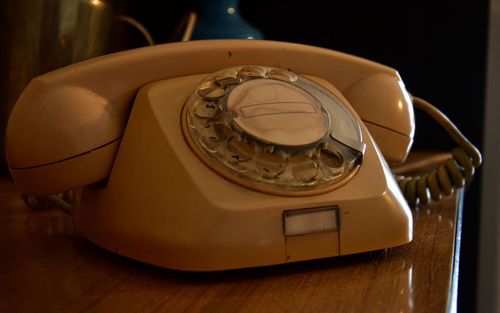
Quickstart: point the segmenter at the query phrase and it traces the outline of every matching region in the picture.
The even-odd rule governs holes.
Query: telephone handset
[[[267,265],[363,252],[405,244],[412,240],[412,220],[410,211],[384,159],[395,163],[404,161],[412,143],[414,124],[412,102],[396,70],[364,59],[325,49],[289,43],[247,40],[212,40],[167,44],[123,52],[78,63],[37,77],[26,88],[12,111],[6,134],[7,161],[14,180],[23,193],[38,196],[79,188],[73,208],[74,225],[80,234],[104,248],[148,263],[180,270],[217,270]]]

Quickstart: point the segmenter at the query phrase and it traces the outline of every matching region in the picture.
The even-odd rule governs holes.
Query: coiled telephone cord
[[[417,97],[413,97],[413,104],[417,107],[425,112],[438,122],[459,146],[452,150],[452,156],[436,169],[428,173],[421,176],[413,176],[395,175],[396,180],[409,205],[413,207],[419,204],[425,205],[430,202],[430,199],[437,201],[441,199],[443,195],[450,195],[455,188],[461,188],[470,184],[475,171],[480,165],[482,161],[481,154],[477,148],[473,145],[443,113],[426,101]]]

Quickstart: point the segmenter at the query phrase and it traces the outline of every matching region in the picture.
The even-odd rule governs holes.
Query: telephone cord
[[[450,136],[460,147],[452,149],[452,157],[446,160],[442,165],[428,173],[421,176],[413,176],[395,175],[396,180],[409,205],[413,207],[419,204],[427,204],[431,200],[438,201],[445,195],[450,195],[455,188],[461,188],[470,184],[475,171],[480,165],[482,161],[480,152],[458,129],[443,113],[426,101],[417,97],[413,97],[413,104],[418,108],[424,111],[440,124]]]
[[[56,194],[45,196],[38,197],[32,196],[22,195],[22,198],[25,204],[30,208],[37,211],[47,209],[51,207],[54,207],[59,209],[65,213],[71,215],[74,198],[74,192],[75,191],[71,190],[64,193]]]

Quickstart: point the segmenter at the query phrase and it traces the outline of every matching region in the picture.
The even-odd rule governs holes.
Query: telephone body
[[[6,149],[9,168],[16,184],[24,194],[37,196],[77,189],[72,215],[76,230],[85,238],[113,252],[148,263],[173,269],[193,271],[211,271],[260,266],[357,253],[402,245],[412,240],[412,216],[386,162],[403,162],[410,148],[414,132],[413,110],[411,100],[396,70],[361,58],[321,48],[289,43],[252,40],[205,40],[161,45],[122,52],[89,60],[62,68],[33,79],[20,97],[11,114],[6,133]]]

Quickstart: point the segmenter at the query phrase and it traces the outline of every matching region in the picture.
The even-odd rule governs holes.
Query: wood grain
[[[425,208],[413,211],[414,223],[414,241],[408,245],[376,252],[269,267],[213,273],[185,273],[154,267],[118,256],[96,246],[75,234],[68,216],[57,210],[33,211],[25,207],[12,182],[5,178],[0,180],[0,312],[239,312],[445,312],[450,288],[456,219],[457,195]]]

